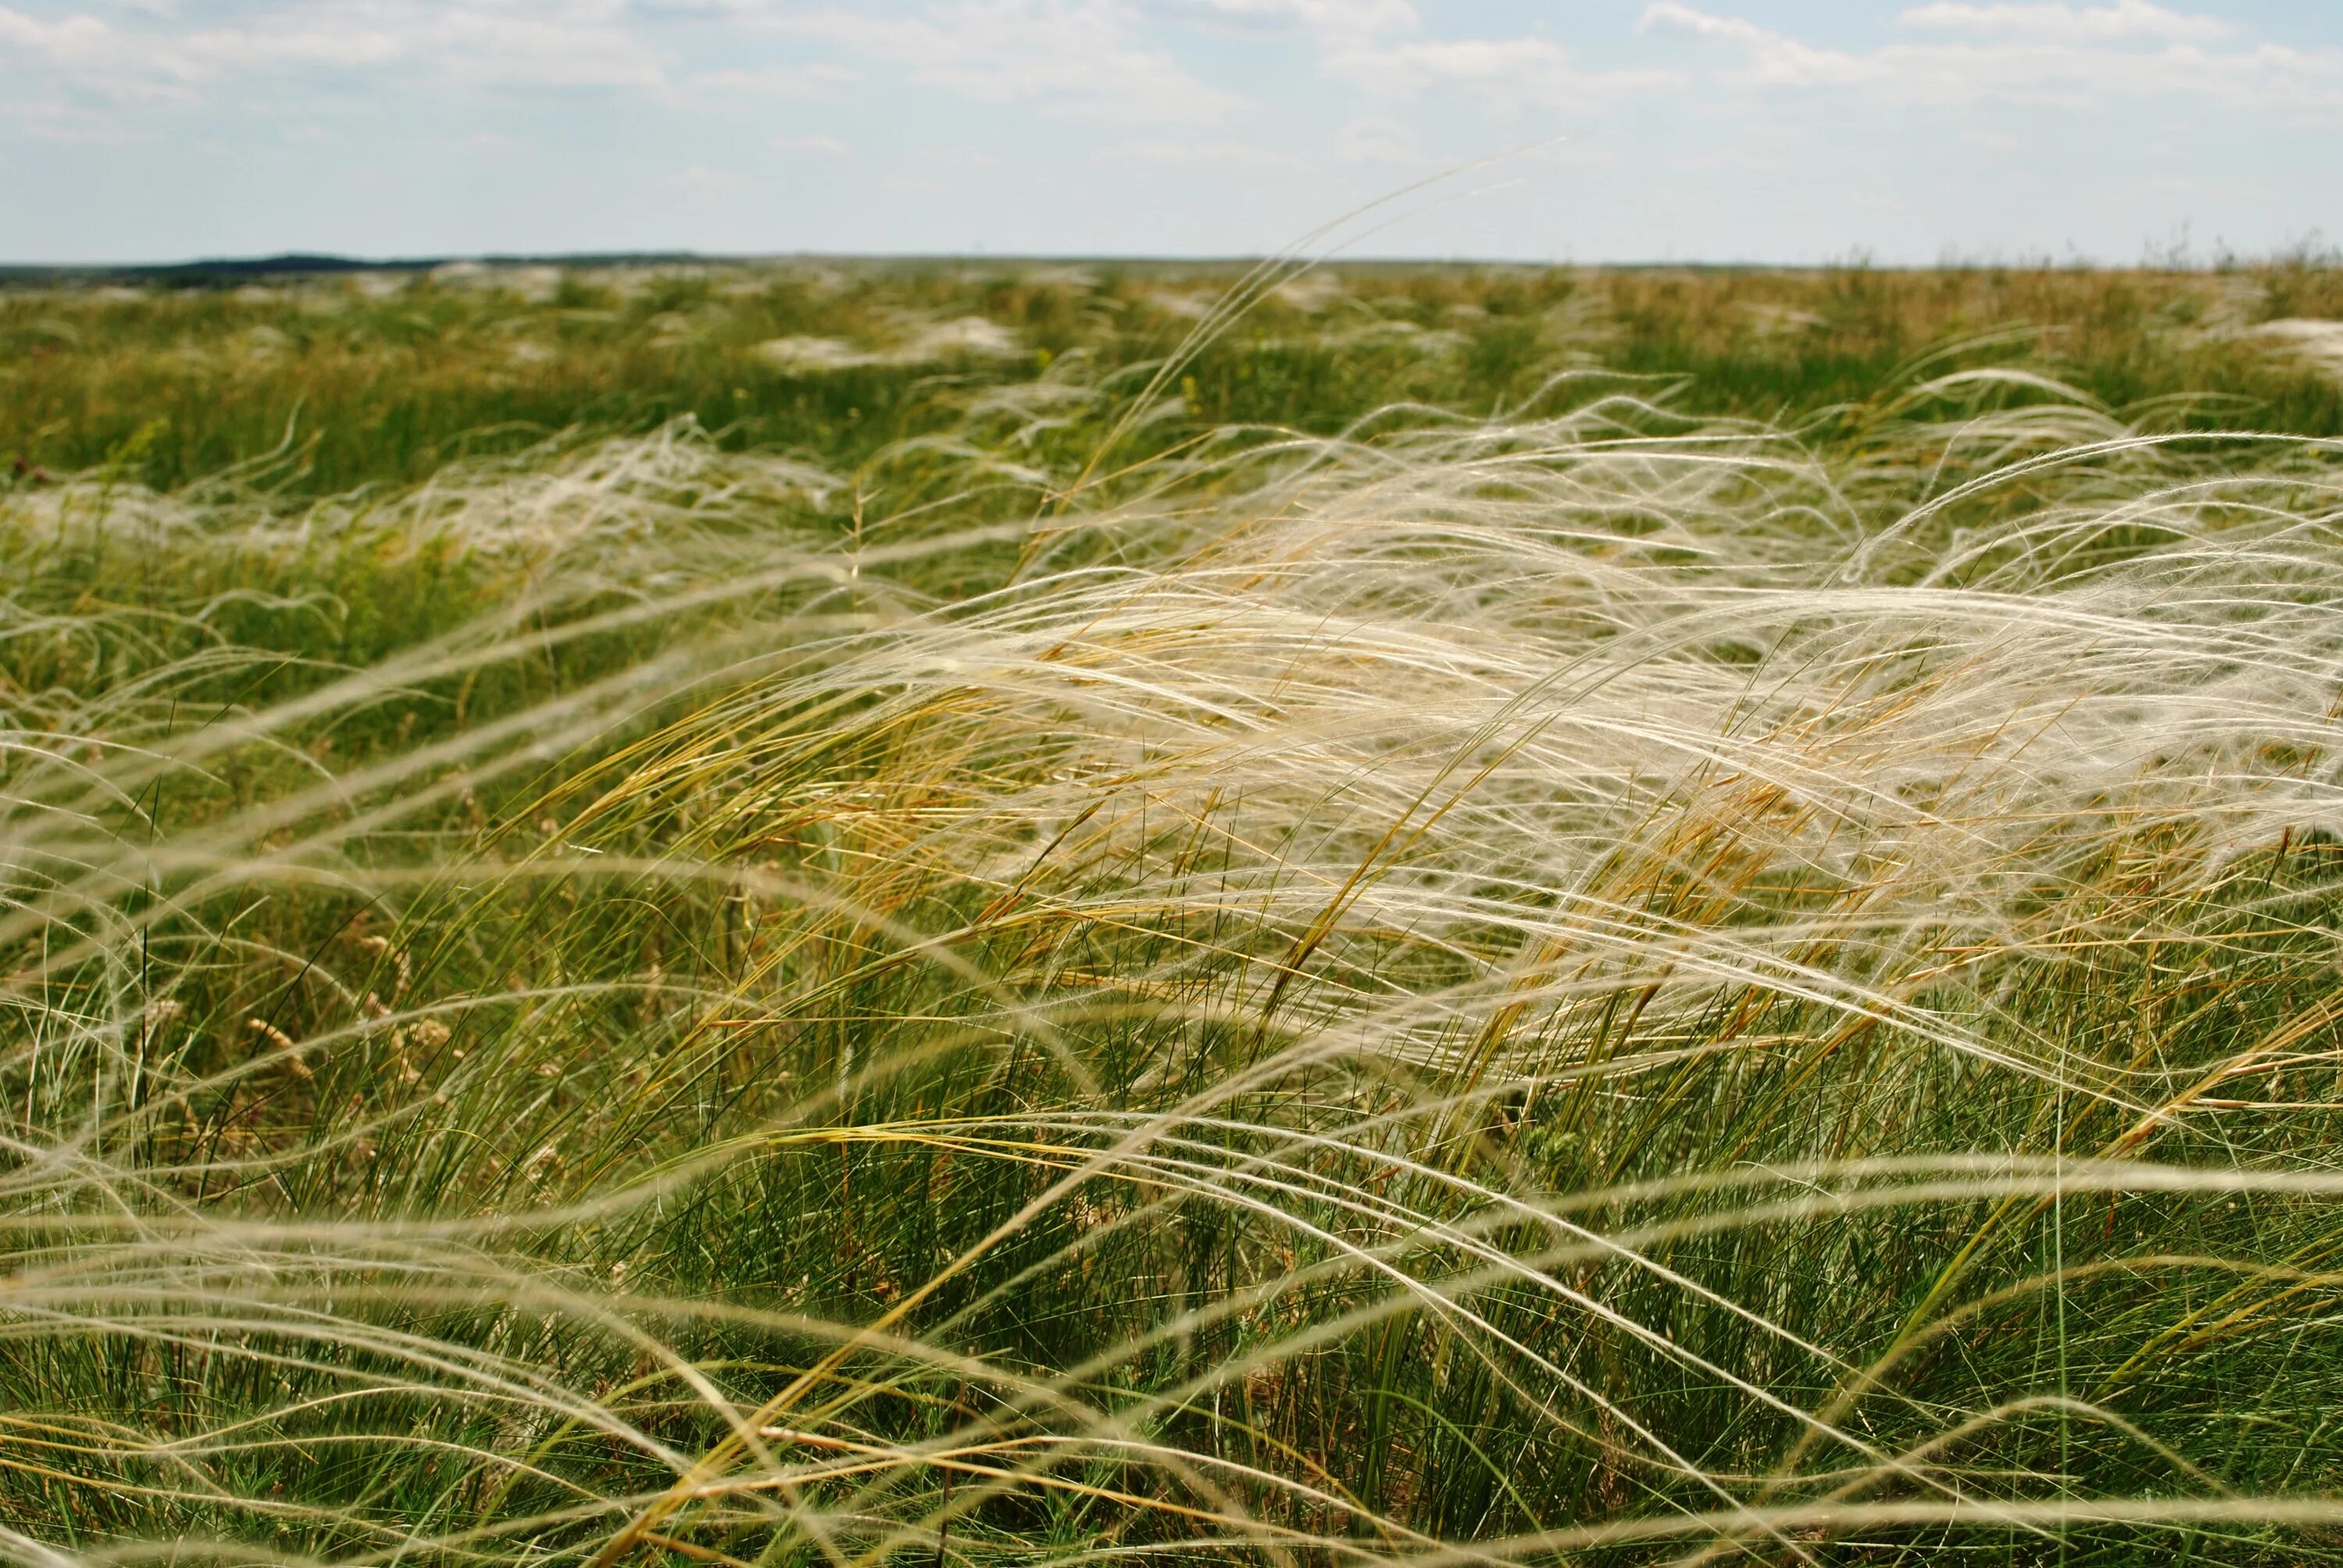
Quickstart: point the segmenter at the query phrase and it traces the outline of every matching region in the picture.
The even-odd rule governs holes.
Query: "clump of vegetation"
[[[306,498],[422,481],[465,457],[519,453],[562,431],[641,436],[689,416],[727,450],[789,451],[846,472],[890,445],[952,431],[978,389],[1081,383],[1128,397],[1242,279],[1228,266],[1131,263],[1070,268],[864,265],[662,267],[558,273],[531,268],[156,289],[66,287],[0,291],[0,460],[61,474],[111,463],[122,476],[172,489],[278,451],[271,486]],[[1683,412],[1795,424],[1810,440],[1835,434],[1834,415],[1873,405],[1882,387],[1987,364],[2042,373],[2147,428],[2259,428],[2343,437],[2342,340],[2316,332],[2343,315],[2343,269],[2298,262],[2213,273],[1972,268],[1916,273],[1853,266],[1816,272],[1353,266],[1246,292],[1243,317],[1192,348],[1147,449],[1241,424],[1332,435],[1374,409],[1416,402],[1480,417],[1554,411],[1529,404],[1558,372],[1604,369],[1648,377]]]
[[[1141,268],[1097,279],[929,273],[550,281],[539,302],[431,286],[326,297],[27,300],[120,372],[26,366],[64,425],[0,504],[0,1545],[15,1558],[612,1563],[1891,1561],[1955,1545],[2014,1560],[2326,1561],[2343,1521],[2338,901],[2343,891],[2343,492],[2318,366],[2182,305],[2234,279],[1725,277],[1371,272],[1275,294],[1222,337],[1161,357],[1209,299]],[[467,336],[569,316],[584,341],[531,433],[451,454],[431,432],[522,413]],[[1995,287],[2102,302],[2137,360],[1974,319]],[[343,335],[237,370],[174,357],[203,313],[228,332]],[[2260,433],[2218,434],[2183,377],[2258,399]],[[671,394],[758,362],[734,421]],[[1839,327],[1773,319],[1784,299],[1845,297]],[[1660,377],[1638,354],[1780,376]],[[407,421],[353,437],[335,418],[372,400]],[[382,321],[420,320],[396,377]],[[1782,337],[1845,331],[1844,357]]]

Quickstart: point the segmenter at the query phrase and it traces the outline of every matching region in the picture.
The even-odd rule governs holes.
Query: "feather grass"
[[[0,795],[0,1551],[23,1561],[829,1563],[1883,1561],[1938,1549],[2323,1561],[2338,1537],[2338,947],[2343,491],[2331,443],[2139,429],[2067,387],[1928,371],[1919,363],[1828,446],[1759,421],[1693,419],[1644,386],[1574,374],[1486,422],[1393,409],[1332,436],[1257,427],[1063,460],[1032,432],[1058,417],[1125,431],[1111,373],[1019,397],[972,389],[958,428],[879,450],[853,475],[720,448],[690,426],[456,465],[422,487],[286,507],[240,478],[168,497],[99,474],[0,499],[9,724]]]

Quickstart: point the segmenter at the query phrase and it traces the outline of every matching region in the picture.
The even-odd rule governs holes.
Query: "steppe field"
[[[2311,259],[2211,270],[1704,271],[875,263],[473,268],[205,283],[20,279],[0,297],[0,1552],[9,1563],[497,1568],[1544,1568],[1573,1563],[2343,1563],[2343,269]]]

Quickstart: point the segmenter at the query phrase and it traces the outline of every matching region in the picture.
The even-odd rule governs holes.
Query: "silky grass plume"
[[[1182,360],[1132,373],[1068,354],[1021,385],[940,383],[953,421],[839,465],[723,444],[692,420],[451,461],[426,484],[300,498],[255,467],[167,493],[106,467],[0,495],[0,1109],[1,1550],[15,1559],[383,1563],[1491,1563],[1889,1561],[1958,1546],[2013,1560],[2328,1561],[2343,1525],[2341,1173],[2343,447],[2314,437],[2158,426],[1968,344],[1912,365],[1830,428],[1686,411],[1669,388],[1578,358],[1487,417],[1398,403],[1328,431],[1236,423],[1165,433]]]

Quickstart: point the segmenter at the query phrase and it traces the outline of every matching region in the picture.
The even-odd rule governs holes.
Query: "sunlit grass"
[[[2343,549],[2337,448],[2312,437],[2182,432],[1975,344],[1884,376],[1826,419],[1727,417],[1589,359],[1504,401],[1224,425],[1196,367],[1063,352],[1029,377],[934,370],[921,429],[849,451],[722,441],[689,420],[628,436],[579,430],[402,485],[311,498],[295,446],[202,486],[149,490],[117,462],[0,498],[1,886],[0,1524],[12,1556],[464,1563],[1890,1561],[1951,1550],[1996,1560],[2327,1561],[2343,1527],[2338,889]]]

